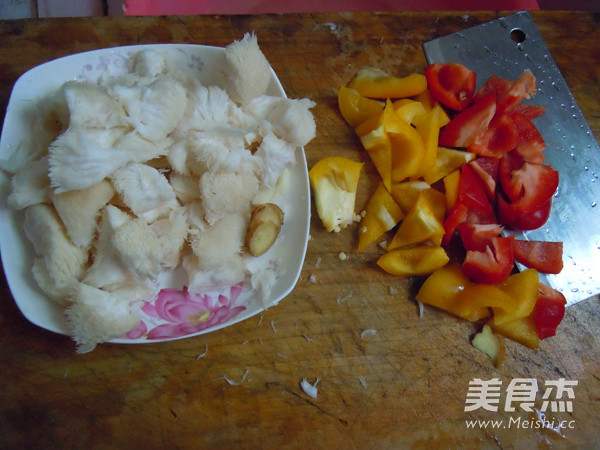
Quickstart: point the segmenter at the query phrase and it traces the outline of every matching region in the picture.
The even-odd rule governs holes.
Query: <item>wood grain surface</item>
[[[89,354],[77,355],[71,339],[38,328],[22,317],[3,278],[0,288],[0,448],[472,448],[591,448],[600,446],[600,304],[598,295],[569,308],[557,335],[533,351],[506,340],[507,358],[499,369],[494,368],[487,356],[472,347],[469,340],[479,327],[427,307],[420,319],[414,296],[420,280],[395,278],[384,273],[374,264],[382,250],[375,245],[356,253],[357,227],[352,226],[338,234],[326,233],[313,206],[310,239],[302,274],[294,290],[280,304],[251,319],[202,336],[172,342],[138,345],[102,344]],[[178,42],[225,46],[249,31],[256,32],[261,47],[290,97],[314,99],[317,136],[305,149],[309,168],[324,156],[337,155],[365,162],[355,209],[360,212],[376,185],[376,172],[351,129],[343,121],[337,107],[337,89],[366,64],[400,75],[424,71],[423,42],[506,15],[511,12],[417,13],[232,16],[128,17],[0,21],[0,111],[4,112],[15,80],[27,70],[50,59],[93,49],[130,44]],[[597,139],[600,135],[600,16],[591,13],[531,12],[534,19]],[[558,430],[517,426],[515,421],[535,420],[535,412],[505,411],[506,387],[517,378],[537,379],[536,407],[540,408],[546,380],[577,380],[572,412],[550,413],[548,419],[567,420],[569,425]],[[498,411],[465,411],[469,381],[499,378],[503,388]],[[299,387],[303,377],[312,383],[319,377],[318,398],[312,399]],[[466,425],[468,419],[503,420],[504,427]],[[229,385],[222,377],[239,380],[247,370],[247,378],[238,386]],[[378,334],[361,336],[365,329],[376,329]],[[340,261],[338,253],[345,252],[349,259]]]

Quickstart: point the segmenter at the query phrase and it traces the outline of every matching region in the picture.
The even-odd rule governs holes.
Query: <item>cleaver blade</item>
[[[537,92],[527,103],[546,107],[545,115],[533,120],[546,143],[544,153],[547,163],[559,172],[559,186],[554,196],[551,214],[546,224],[537,230],[520,232],[506,231],[519,239],[563,242],[563,270],[558,275],[540,274],[540,281],[562,292],[566,296],[568,306],[600,293],[600,149],[583,115],[541,36],[528,12],[520,12],[424,43],[425,54],[429,64],[450,62],[461,63],[477,73],[477,90],[493,75],[515,81],[523,71],[529,68],[537,79]],[[523,265],[517,264],[520,270],[524,269]]]

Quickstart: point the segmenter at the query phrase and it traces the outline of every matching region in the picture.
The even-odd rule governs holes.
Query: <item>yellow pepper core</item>
[[[316,204],[317,212],[327,231],[339,231],[354,221],[354,208],[359,178],[363,164],[343,157],[333,156],[321,159],[309,170],[309,178]]]

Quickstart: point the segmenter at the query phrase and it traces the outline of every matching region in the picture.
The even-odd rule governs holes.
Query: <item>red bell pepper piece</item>
[[[512,81],[499,77],[495,75],[492,75],[477,93],[474,98],[475,102],[480,100],[489,94],[494,93],[497,99],[500,99],[507,95],[513,85]]]
[[[493,209],[491,205],[482,182],[470,164],[466,164],[461,169],[461,176],[459,188],[458,199],[469,207],[477,210],[489,216],[493,216]]]
[[[520,107],[522,99],[530,98],[536,91],[536,81],[535,77],[531,71],[525,70],[515,82],[492,75],[486,82],[474,98],[475,103],[493,92],[497,99],[497,115],[506,112],[513,111]]]
[[[545,107],[536,105],[522,104],[517,105],[513,110],[514,113],[518,113],[532,120],[541,116],[545,114]]]
[[[548,219],[551,211],[552,197],[545,203],[541,205],[539,209],[531,212],[525,213],[520,209],[518,203],[511,203],[505,200],[503,196],[498,196],[498,220],[500,223],[516,230],[532,230],[537,229],[544,225]]]
[[[466,221],[468,212],[468,207],[463,203],[457,200],[453,208],[447,216],[443,224],[445,232],[441,242],[441,246],[447,247],[450,243],[459,224],[460,224]]]
[[[513,240],[513,249],[515,260],[529,268],[533,268],[543,273],[556,274],[560,273],[563,267],[563,242],[537,241]]]
[[[463,272],[472,280],[478,282],[486,284],[497,284],[502,282],[508,278],[514,266],[514,259],[512,247],[513,236],[508,237],[496,237],[492,238],[484,251],[467,251],[462,267]]]
[[[535,164],[525,161],[521,156],[511,152],[503,156],[500,162],[499,169],[499,178],[503,191],[519,211],[526,213],[536,211],[550,199],[558,187],[559,180],[559,176],[558,172],[548,165]]]
[[[493,93],[474,103],[453,117],[449,123],[441,130],[439,138],[439,145],[447,147],[467,147],[473,143],[478,137],[484,134],[488,126],[496,111],[496,98]]]
[[[476,76],[475,72],[460,64],[454,63],[434,63],[426,67],[425,74],[430,92],[435,99],[444,106],[456,111],[462,111],[471,104],[476,86]]]
[[[495,200],[496,189],[498,178],[499,158],[480,156],[469,163],[472,168],[479,178],[490,201]]]
[[[500,157],[514,148],[519,144],[519,136],[517,128],[511,114],[496,114],[490,123],[485,133],[476,139],[472,144],[468,146],[468,151],[480,155],[487,156]]]
[[[529,118],[522,114],[515,112],[510,115],[514,126],[516,134],[515,136],[516,140],[514,147],[516,152],[523,157],[526,161],[534,163],[542,163],[545,159],[543,152],[546,146],[545,141],[535,126]]]
[[[544,339],[555,335],[558,326],[564,317],[565,314],[566,300],[562,293],[547,286],[540,282],[539,289],[539,296],[533,314],[537,333],[540,339]]]
[[[535,77],[531,71],[525,70],[511,86],[508,92],[503,96],[498,98],[498,102],[497,109],[498,113],[507,112],[513,110],[520,104],[522,100],[530,98],[536,91],[536,81]]]
[[[457,228],[460,234],[463,246],[467,251],[471,250],[478,251],[484,251],[494,237],[500,236],[503,228],[500,224],[481,224],[465,222],[460,224],[459,224]]]

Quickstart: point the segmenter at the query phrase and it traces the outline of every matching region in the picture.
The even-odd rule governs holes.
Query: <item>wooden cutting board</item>
[[[532,351],[508,341],[506,363],[498,370],[468,340],[479,328],[427,307],[421,318],[414,298],[420,280],[395,278],[380,271],[375,263],[382,250],[375,245],[356,253],[357,227],[353,225],[337,235],[325,232],[313,208],[310,240],[302,275],[294,291],[277,306],[239,324],[193,339],[146,345],[102,345],[88,355],[75,355],[72,341],[33,326],[20,316],[5,282],[0,285],[0,351],[0,438],[5,448],[39,447],[92,448],[124,447],[173,448],[232,447],[259,448],[376,448],[587,447],[599,443],[600,303],[597,296],[570,308],[557,336]],[[343,122],[337,107],[337,89],[348,82],[361,67],[369,65],[400,75],[423,71],[426,63],[421,45],[428,40],[497,18],[496,12],[458,13],[420,13],[229,16],[131,17],[8,21],[0,22],[0,108],[5,108],[13,84],[21,73],[50,59],[96,48],[143,43],[180,42],[224,46],[252,30],[290,97],[314,99],[318,135],[305,149],[309,168],[324,156],[344,156],[364,163],[355,210],[360,211],[377,185],[377,174],[352,130]],[[534,12],[533,17],[595,135],[600,137],[600,68],[600,29],[595,14]],[[578,380],[572,412],[554,414],[574,428],[550,429],[467,427],[465,419],[534,420],[533,413],[505,411],[506,387],[519,377],[537,380],[536,405],[540,409],[545,382],[560,379]],[[469,381],[497,379],[502,383],[500,411],[465,411]],[[299,385],[304,377],[311,383],[320,377],[317,399],[308,398]],[[243,383],[230,385],[223,377]]]

